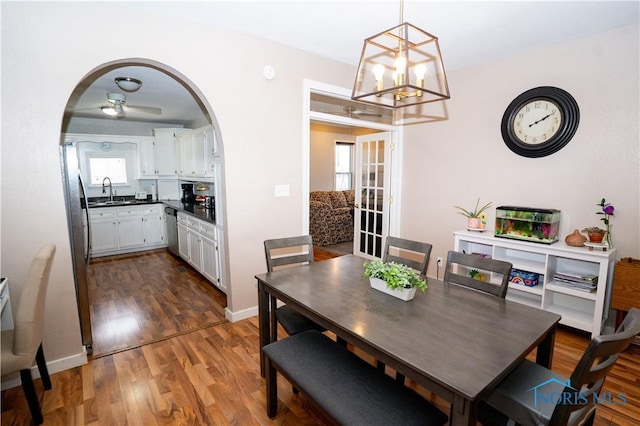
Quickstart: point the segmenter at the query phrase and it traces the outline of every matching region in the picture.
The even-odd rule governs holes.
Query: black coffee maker
[[[183,184],[181,185],[182,191],[182,196],[181,201],[184,203],[192,203],[195,201],[195,197],[193,189],[193,184]]]

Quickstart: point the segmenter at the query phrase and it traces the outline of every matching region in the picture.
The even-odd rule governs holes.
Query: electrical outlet
[[[440,266],[438,267],[442,266],[443,260],[443,258],[441,257],[437,257],[437,266]]]

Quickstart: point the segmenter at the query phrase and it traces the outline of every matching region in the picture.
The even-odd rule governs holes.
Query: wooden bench
[[[273,418],[277,413],[277,370],[281,373],[292,385],[311,400],[336,424],[351,425],[443,425],[447,423],[448,416],[410,389],[402,385],[342,346],[316,330],[311,330],[296,334],[269,344],[263,348],[266,372],[267,414]]]

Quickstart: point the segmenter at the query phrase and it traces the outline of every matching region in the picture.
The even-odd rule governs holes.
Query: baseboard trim
[[[83,347],[82,353],[75,354],[70,356],[47,362],[47,368],[50,375],[84,365],[88,363],[86,349]],[[1,390],[3,391],[15,387],[20,386],[21,382],[19,372],[8,375],[2,377]],[[39,378],[40,376],[37,366],[33,366],[31,369],[32,378]]]
[[[225,318],[231,322],[235,322],[252,317],[258,315],[258,308],[259,307],[255,306],[250,308],[236,312],[231,311],[227,308],[225,308]]]

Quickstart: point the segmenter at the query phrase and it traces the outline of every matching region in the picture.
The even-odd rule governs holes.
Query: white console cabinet
[[[586,247],[571,247],[560,241],[550,245],[526,242],[496,237],[490,234],[468,231],[456,231],[454,235],[454,250],[472,254],[480,254],[489,256],[495,259],[511,262],[514,269],[540,274],[539,285],[529,287],[511,282],[505,298],[559,314],[563,317],[559,323],[589,332],[594,336],[600,335],[608,317],[611,293],[611,285],[614,265],[616,260],[616,249],[604,251],[596,249],[591,251]],[[554,278],[555,273],[578,275],[598,275],[597,288],[590,292],[575,289],[560,285]]]

